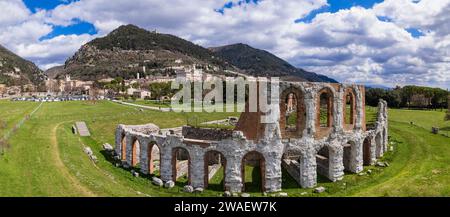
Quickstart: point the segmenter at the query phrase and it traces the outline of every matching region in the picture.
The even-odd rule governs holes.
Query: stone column
[[[350,159],[349,170],[354,173],[358,173],[362,171],[363,169],[363,145],[364,139],[358,139],[353,145],[352,143],[351,151],[351,155]]]
[[[299,161],[300,165],[300,185],[304,188],[310,188],[314,187],[317,183],[317,168],[316,155],[316,151],[311,147],[306,150],[301,152]]]
[[[378,132],[375,137],[376,149],[376,158],[379,158],[383,156],[383,151],[384,147],[383,143],[382,132]]]
[[[133,141],[134,143],[133,139],[133,135],[132,135],[128,133],[127,133],[125,137],[126,139],[126,161],[129,166],[133,166],[131,165],[132,163],[132,157]]]
[[[116,128],[115,137],[115,151],[116,155],[117,155],[121,158],[122,158],[121,154],[122,142],[122,132],[123,132],[120,126]]]
[[[359,88],[355,88],[355,108],[356,116],[355,125],[355,129],[359,130],[362,129],[364,118],[363,119],[365,112],[363,109],[365,107],[363,106],[365,102],[363,101],[363,97],[361,92]]]
[[[240,192],[242,191],[243,183],[242,177],[241,173],[242,173],[241,169],[242,160],[242,156],[227,156],[227,162],[225,170],[225,189],[231,192]]]
[[[274,152],[270,152],[265,158],[265,191],[268,192],[273,192],[280,191],[281,189],[282,180],[281,163],[281,156],[278,156],[278,153]]]
[[[304,94],[305,108],[306,115],[305,120],[305,130],[303,133],[304,137],[313,137],[316,131],[315,126],[316,110],[315,108],[316,100],[313,96],[314,93],[308,92]]]
[[[388,110],[387,103],[385,100],[385,114],[384,112],[385,118],[385,134],[386,136],[385,140],[386,144],[386,148],[387,150],[388,140],[388,124],[389,126],[388,117]]]
[[[190,150],[191,154],[190,158],[191,160],[188,171],[189,171],[190,182],[192,182],[189,184],[195,188],[204,188],[205,173],[204,160],[204,152],[200,150],[196,149],[197,150]]]
[[[376,161],[377,156],[376,151],[376,145],[375,136],[372,136],[371,139],[370,154],[371,163],[369,164],[373,165]]]
[[[161,154],[160,165],[160,171],[161,179],[166,182],[168,181],[172,181],[172,148],[167,146],[163,146],[160,150]]]
[[[383,132],[383,140],[384,148],[384,152],[387,152],[388,150],[388,125],[387,127],[388,121],[386,120],[385,122],[385,126]]]
[[[342,132],[343,130],[343,125],[344,121],[343,119],[344,113],[343,109],[345,104],[344,100],[345,98],[345,89],[343,88],[341,88],[341,90],[337,92],[337,90],[335,93],[336,95],[334,99],[334,105],[335,105],[333,109],[334,115],[334,121],[333,125],[335,130],[335,132]]]
[[[334,182],[342,179],[344,175],[343,153],[343,146],[339,144],[334,144],[329,146],[328,147],[329,153],[329,157],[328,162],[329,160],[329,165],[328,178],[332,181]]]
[[[149,151],[152,152],[149,149],[149,143],[146,141],[142,139],[139,141],[140,145],[140,169],[143,174],[147,174],[149,173],[149,169],[148,165],[149,161],[148,154]]]

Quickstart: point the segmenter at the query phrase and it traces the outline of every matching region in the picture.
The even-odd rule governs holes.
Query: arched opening
[[[154,174],[152,175],[159,176],[160,174],[160,168],[161,156],[161,152],[159,146],[154,142],[150,142],[148,146],[147,152],[148,156],[147,155],[148,162],[148,166],[149,174]]]
[[[317,113],[317,122],[316,122],[319,128],[328,128],[332,127],[333,121],[333,93],[329,88],[325,88],[320,91],[319,92],[319,99],[318,103],[319,107],[318,106],[319,111]]]
[[[371,139],[370,137],[366,137],[363,143],[363,164],[366,165],[370,165],[371,163]]]
[[[132,151],[131,162],[131,166],[136,167],[139,162],[139,157],[140,145],[139,141],[135,138],[132,144]]]
[[[282,156],[282,189],[286,189],[297,188],[301,185],[300,177],[301,179],[302,169],[301,167],[302,163],[302,155],[299,150],[292,150],[285,152]]]
[[[352,90],[348,90],[347,89],[345,98],[344,117],[344,123],[348,125],[353,125],[355,122],[355,99],[354,94]]]
[[[352,150],[355,145],[355,143],[351,141],[348,141],[343,147],[343,160],[344,170],[349,171],[350,171],[350,166],[352,155]]]
[[[121,157],[122,161],[125,161],[126,159],[126,138],[124,133],[122,134],[121,143]]]
[[[254,192],[265,191],[265,160],[262,154],[255,151],[253,151],[248,153],[243,157],[242,162],[242,175],[243,187],[243,191],[250,192]]]
[[[327,146],[323,146],[318,152],[316,155],[317,173],[319,176],[319,179],[323,177],[320,177],[320,176],[327,177],[329,176],[329,150]]]
[[[295,94],[293,93],[289,93],[286,99],[286,103],[285,101],[286,107],[286,118],[285,116],[286,121],[286,125],[285,127],[286,131],[296,131],[297,129],[298,122],[297,109],[297,98]]]
[[[382,156],[383,149],[382,144],[382,138],[381,133],[378,133],[375,138],[376,148],[376,157],[378,158]]]
[[[226,159],[223,154],[217,151],[209,151],[205,153],[204,161],[205,160],[204,164],[205,168],[205,175],[204,179],[205,183],[205,188],[209,188],[209,189],[221,191],[225,189],[224,186],[226,163]]]
[[[179,183],[183,185],[186,184],[190,184],[190,157],[189,152],[184,148],[178,147],[173,149],[172,154],[172,173],[173,181]]]
[[[281,134],[283,138],[297,138],[301,137],[306,124],[306,115],[304,103],[304,98],[301,90],[291,87],[281,93],[280,108],[280,126]]]

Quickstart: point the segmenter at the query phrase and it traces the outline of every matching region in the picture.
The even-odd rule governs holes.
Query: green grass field
[[[114,166],[110,161],[110,157],[102,151],[101,145],[106,142],[114,145],[114,132],[117,124],[141,124],[151,122],[163,128],[181,126],[194,116],[204,120],[216,120],[239,115],[235,113],[178,113],[147,110],[141,111],[136,108],[107,101],[100,101],[94,103],[75,101],[46,103],[19,129],[7,140],[10,145],[0,157],[0,196],[216,196],[221,195],[223,188],[223,169],[210,181],[209,188],[201,194],[189,194],[181,192],[182,187],[187,178],[181,178],[175,188],[169,190],[152,185],[148,176],[133,177],[129,171]],[[395,151],[386,153],[383,160],[390,162],[390,166],[385,168],[365,167],[373,171],[371,175],[360,176],[356,174],[347,174],[342,181],[331,183],[319,177],[319,185],[328,188],[321,196],[450,196],[450,138],[430,133],[431,126],[438,126],[442,129],[450,128],[450,122],[443,122],[444,112],[434,111],[414,111],[389,109],[389,135]],[[0,118],[6,122],[4,129],[0,129],[0,137],[39,105],[38,103],[0,101]],[[292,196],[320,196],[313,193],[311,189],[302,189],[287,173],[283,172],[283,191]],[[246,167],[246,185],[253,196],[261,196],[258,168]],[[92,136],[82,138],[71,133],[71,127],[75,121],[85,121],[90,129]],[[95,165],[82,150],[85,145],[92,148],[99,161]],[[375,109],[368,107],[367,116],[369,122],[373,121]],[[415,125],[408,124],[414,120]]]

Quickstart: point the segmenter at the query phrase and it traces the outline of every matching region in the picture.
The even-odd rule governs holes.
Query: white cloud
[[[0,37],[0,42],[21,55],[36,61],[42,68],[61,63],[84,43],[94,37],[105,35],[122,24],[132,23],[147,29],[174,34],[205,46],[216,46],[240,42],[272,52],[300,67],[335,78],[343,82],[373,83],[390,85],[401,84],[417,84],[450,87],[450,25],[450,0],[423,0],[417,3],[407,0],[389,0],[375,5],[373,9],[366,9],[357,7],[332,13],[320,13],[309,23],[294,23],[294,21],[327,4],[326,0],[266,0],[255,3],[243,4],[224,9],[224,14],[213,11],[222,7],[228,0],[205,1],[201,0],[175,0],[171,1],[151,0],[136,0],[132,2],[123,0],[82,0],[59,6],[53,10],[31,14],[20,0],[4,2],[0,0]],[[53,29],[49,24],[66,26],[72,24],[75,18],[92,23],[99,32],[96,36],[82,35],[61,36],[39,42],[39,38],[49,33]],[[415,39],[405,28],[417,28],[425,35]],[[378,16],[390,18],[391,22],[379,21]],[[11,14],[15,14],[16,19],[11,19]]]

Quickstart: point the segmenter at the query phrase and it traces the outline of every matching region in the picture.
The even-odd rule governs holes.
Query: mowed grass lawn
[[[163,128],[181,126],[194,116],[204,120],[216,120],[239,115],[235,113],[178,113],[147,110],[141,111],[133,107],[122,105],[107,101],[99,101],[95,104],[78,101],[74,102],[63,102],[45,103],[25,125],[14,134],[9,141],[11,146],[0,158],[0,196],[217,196],[222,193],[223,177],[222,168],[210,182],[210,188],[201,194],[192,194],[182,193],[183,179],[172,190],[156,187],[150,183],[149,176],[133,177],[129,171],[115,166],[109,161],[110,157],[102,151],[101,145],[106,142],[114,145],[114,132],[117,124],[140,124],[152,122]],[[386,154],[383,160],[391,163],[387,168],[365,167],[374,171],[369,175],[348,174],[342,181],[331,183],[319,177],[319,185],[327,188],[326,192],[319,195],[312,193],[312,189],[301,189],[287,173],[283,171],[283,191],[292,196],[450,196],[450,191],[450,154],[450,138],[433,134],[421,127],[410,125],[404,111],[389,109],[389,130],[390,140],[393,144],[394,151]],[[39,103],[27,103],[0,101],[0,116],[7,111],[18,109],[6,117],[10,120],[8,127],[35,108]],[[254,197],[263,195],[255,190],[260,188],[258,170],[247,166],[245,182]],[[438,115],[429,118],[427,111],[413,111],[410,116],[418,124],[420,119],[431,126],[439,121],[441,128],[449,127],[450,123],[437,120]],[[92,136],[82,138],[71,133],[71,127],[75,121],[86,121]],[[99,161],[95,165],[82,150],[84,145],[92,148]],[[372,118],[374,110],[369,108],[367,116]]]
[[[10,101],[4,100],[0,100],[0,137],[3,137],[4,133],[5,133],[13,128],[13,126],[28,114],[32,112],[32,111],[38,104],[31,102],[23,102],[11,103]]]

